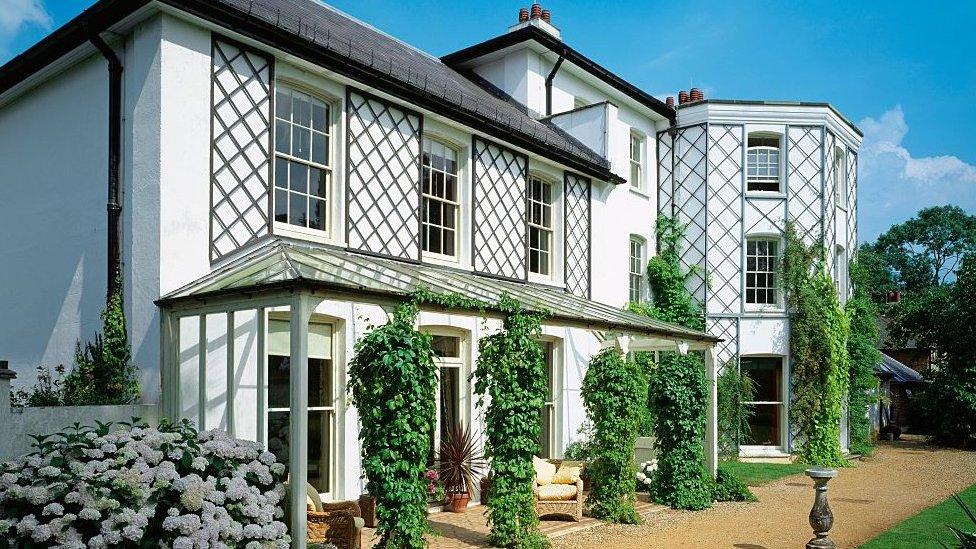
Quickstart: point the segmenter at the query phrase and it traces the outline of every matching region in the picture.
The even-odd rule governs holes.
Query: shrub
[[[592,516],[612,522],[634,524],[641,522],[634,507],[636,474],[634,462],[635,443],[643,416],[642,411],[646,409],[647,381],[635,362],[624,360],[617,348],[609,348],[603,350],[592,358],[587,368],[582,387],[582,394],[587,413],[594,427],[594,447],[596,458],[589,468],[593,486],[585,503]]]
[[[502,332],[480,339],[477,365],[474,374],[479,407],[484,413],[486,437],[485,457],[491,461],[492,485],[487,499],[488,521],[490,526],[489,543],[497,547],[529,548],[548,547],[548,540],[539,532],[533,492],[535,473],[532,461],[533,455],[539,452],[539,438],[541,427],[538,414],[545,401],[546,389],[546,370],[543,351],[538,342],[541,331],[541,316],[527,312],[514,300],[504,296],[497,306],[505,314]]]
[[[376,499],[377,533],[380,538],[379,547],[413,549],[424,548],[424,535],[429,529],[426,516],[428,491],[427,466],[436,411],[434,399],[437,381],[437,375],[430,335],[415,330],[414,323],[418,309],[414,304],[404,304],[396,309],[390,322],[369,332],[356,343],[355,354],[349,365],[350,389],[360,417],[360,435],[363,472],[367,481],[367,491]]]
[[[850,383],[848,401],[849,419],[850,451],[867,456],[871,451],[871,424],[867,414],[869,406],[879,401],[879,383],[873,368],[881,361],[881,354],[878,348],[879,331],[877,322],[878,310],[868,291],[868,268],[860,265],[860,259],[851,266],[852,280],[855,285],[854,293],[847,302],[845,308],[850,324],[850,331],[847,344]]]
[[[188,549],[192,547],[289,547],[281,506],[285,491],[281,482],[284,466],[256,443],[234,440],[219,432],[197,433],[188,423],[172,424],[164,421],[157,429],[142,423],[69,428],[59,433],[35,437],[34,452],[0,467],[0,547],[151,547],[162,546]]]
[[[724,466],[720,465],[716,476],[714,490],[714,500],[721,502],[730,502],[740,501],[750,502],[757,501],[755,497],[746,485]]]
[[[726,459],[737,460],[743,436],[750,431],[749,420],[754,411],[743,403],[754,400],[754,386],[749,376],[740,370],[737,359],[730,359],[722,368],[717,380],[717,390],[718,396],[717,409],[718,431],[718,445],[719,455]]]

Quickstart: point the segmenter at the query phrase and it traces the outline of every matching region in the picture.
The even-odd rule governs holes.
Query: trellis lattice
[[[707,196],[706,175],[707,161],[706,157],[707,137],[706,126],[703,124],[679,129],[674,143],[675,167],[673,176],[675,181],[674,203],[676,220],[685,226],[685,236],[680,257],[681,264],[686,269],[693,272],[686,282],[687,288],[700,303],[704,303],[706,290],[704,273],[705,259],[706,209]]]
[[[839,186],[837,178],[843,175],[836,173],[835,152],[836,136],[831,132],[827,130],[825,139],[824,170],[824,183],[823,204],[824,210],[823,214],[824,224],[823,232],[824,236],[825,259],[827,266],[834,266],[836,258],[836,229],[837,199],[836,190]]]
[[[746,228],[745,235],[758,234],[777,234],[785,232],[785,200],[779,198],[775,199],[765,198],[745,198],[745,214],[744,221]]]
[[[268,58],[230,43],[214,40],[212,44],[211,140],[210,259],[214,260],[239,249],[269,232],[269,198],[271,155],[271,99],[272,65]]]
[[[351,248],[391,257],[406,259],[420,259],[420,162],[422,118],[419,114],[395,106],[378,98],[350,89],[347,95],[348,122],[347,127],[348,152],[347,165],[347,221],[348,243]]]
[[[790,220],[795,223],[798,232],[808,244],[822,242],[822,226],[821,222],[823,181],[822,180],[823,128],[819,126],[790,126],[788,133],[788,172],[789,200],[788,207]]]
[[[742,220],[741,215],[742,185],[743,125],[709,125],[708,130],[708,155],[707,252],[707,264],[706,271],[710,282],[707,309],[710,313],[737,313],[740,309]]]
[[[674,156],[673,155],[673,140],[670,134],[666,131],[657,133],[658,182],[658,213],[669,216],[672,216],[674,186],[673,169]]]
[[[569,172],[564,173],[565,198],[565,277],[567,290],[574,295],[590,298],[591,273],[590,257],[591,253],[590,232],[590,214],[591,180]]]
[[[475,271],[513,279],[527,279],[526,188],[528,158],[496,144],[475,138],[472,146],[474,211],[473,222],[473,257]]]
[[[848,214],[847,221],[847,244],[848,254],[852,261],[855,259],[858,250],[857,239],[857,165],[858,158],[857,153],[851,149],[848,149],[847,166]]]
[[[715,361],[719,368],[731,359],[738,357],[739,351],[738,347],[739,335],[739,327],[738,318],[732,317],[707,317],[707,332],[711,335],[719,338],[723,340],[715,346],[714,353]]]

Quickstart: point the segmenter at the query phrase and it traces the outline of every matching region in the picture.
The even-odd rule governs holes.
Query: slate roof
[[[161,2],[208,20],[248,37],[290,53],[404,100],[472,127],[500,141],[508,142],[601,180],[619,182],[610,172],[609,161],[550,123],[534,119],[516,102],[471,74],[462,74],[440,60],[316,0],[160,0]],[[101,0],[30,49],[0,68],[0,94],[87,40],[86,28],[102,32],[146,4],[148,0]]]
[[[302,287],[351,293],[360,298],[368,296],[402,300],[418,289],[425,288],[436,293],[456,293],[490,304],[496,303],[504,294],[514,298],[531,310],[548,312],[551,319],[596,329],[615,330],[712,343],[719,341],[716,337],[680,326],[667,323],[599,302],[575,296],[560,289],[532,283],[503,280],[458,269],[406,262],[376,257],[334,247],[307,244],[275,239],[228,265],[164,296],[156,303],[162,306],[173,307],[222,295],[243,295],[265,289]]]
[[[915,384],[920,384],[925,382],[924,377],[918,372],[886,354],[882,353],[882,360],[874,368],[876,374],[882,377],[889,377],[894,381],[898,383]]]

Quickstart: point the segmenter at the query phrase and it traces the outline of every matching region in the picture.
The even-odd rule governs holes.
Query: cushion
[[[580,479],[581,471],[581,467],[579,467],[561,464],[552,480],[552,484],[575,484]]]
[[[577,488],[575,484],[571,485],[567,484],[548,484],[550,485],[539,486],[535,488],[536,497],[541,501],[564,501],[576,499],[577,493]]]
[[[541,486],[547,485],[551,484],[556,471],[556,466],[546,460],[533,456],[533,464],[536,474],[536,483]]]

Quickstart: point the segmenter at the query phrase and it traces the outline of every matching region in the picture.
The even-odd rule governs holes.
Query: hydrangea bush
[[[654,474],[657,469],[657,459],[651,459],[653,460],[643,462],[638,465],[636,476],[636,488],[638,492],[650,492],[651,488],[651,484]]]
[[[137,547],[210,548],[287,548],[290,542],[281,507],[285,492],[281,481],[285,467],[256,443],[232,439],[220,431],[199,433],[187,422],[176,424],[164,421],[157,429],[135,419],[132,423],[99,424],[95,427],[74,426],[56,434],[35,437],[35,451],[19,459],[0,465],[0,548],[30,547],[87,548]]]

